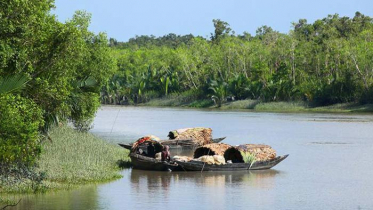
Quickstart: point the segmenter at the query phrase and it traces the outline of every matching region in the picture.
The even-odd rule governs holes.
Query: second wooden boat
[[[161,140],[158,142],[165,146],[167,145],[171,148],[169,149],[193,149],[197,147],[198,147],[192,139],[185,139],[181,140]],[[122,143],[117,144],[124,148],[130,150],[132,147],[133,143],[128,144]],[[224,137],[220,138],[212,139],[213,144],[214,143],[218,143],[224,140],[227,137]],[[140,145],[140,148],[144,150],[146,147],[146,145]]]
[[[279,156],[273,159],[265,161],[257,161],[252,164],[250,163],[230,163],[219,165],[213,164],[209,164],[199,161],[195,161],[193,160],[188,162],[176,161],[175,161],[183,170],[188,171],[233,171],[254,170],[262,170],[269,169],[273,167],[288,157],[288,155],[282,155],[284,156]]]

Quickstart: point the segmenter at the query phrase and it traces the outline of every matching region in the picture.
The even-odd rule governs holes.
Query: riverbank
[[[180,97],[166,97],[161,99],[153,99],[148,102],[140,104],[138,106],[158,106],[179,107],[202,108],[214,109],[229,110],[237,110],[244,109],[256,111],[261,112],[284,112],[288,113],[305,112],[335,113],[362,112],[373,112],[373,104],[366,104],[362,105],[357,103],[343,103],[326,106],[312,106],[304,102],[263,102],[259,100],[240,100],[223,103],[221,107],[217,107],[212,100],[201,100],[189,102],[184,100]]]
[[[7,175],[6,177],[0,175],[0,193],[22,193],[43,192],[51,190],[69,189],[87,183],[104,182],[122,177],[119,173],[120,167],[129,162],[128,153],[129,152],[116,145],[110,144],[89,133],[82,133],[66,126],[61,126],[53,129],[50,134],[51,141],[46,140],[43,144],[42,154],[37,162],[37,167],[32,170],[31,173],[23,175],[22,177],[11,176]],[[9,203],[9,199],[0,195],[0,203]]]

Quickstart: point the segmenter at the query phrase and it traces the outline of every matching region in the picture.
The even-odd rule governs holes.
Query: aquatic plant
[[[243,158],[243,161],[246,163],[250,163],[250,167],[256,162],[256,158],[255,155],[248,152],[246,152],[240,151],[241,154]]]

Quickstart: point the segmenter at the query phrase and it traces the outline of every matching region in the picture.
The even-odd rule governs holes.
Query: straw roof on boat
[[[194,143],[201,146],[207,144],[212,143],[212,129],[210,128],[197,127],[195,128],[187,128],[170,131],[168,136],[170,139],[181,140],[191,139],[195,142]]]
[[[234,162],[243,162],[242,152],[243,153],[248,153],[255,156],[255,160],[258,161],[262,161],[274,159],[276,156],[276,151],[271,147],[267,145],[257,144],[245,144],[233,147],[232,147],[226,150],[224,154],[225,159],[227,160],[231,160]]]
[[[194,154],[194,158],[198,158],[205,155],[219,155],[223,156],[225,151],[229,148],[233,147],[232,146],[227,144],[221,143],[212,143],[200,147],[195,150]]]
[[[131,150],[134,151],[141,145],[146,143],[150,143],[150,142],[154,144],[158,144],[161,145],[160,140],[159,138],[153,135],[147,135],[149,136],[145,136],[140,138],[135,142],[133,144]]]

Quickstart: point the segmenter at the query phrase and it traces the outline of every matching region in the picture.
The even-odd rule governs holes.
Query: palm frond
[[[4,94],[12,92],[23,88],[29,80],[29,79],[26,75],[20,74],[16,74],[18,75],[14,75],[3,78],[0,78],[0,94]]]
[[[88,77],[80,80],[74,80],[72,84],[74,88],[92,87],[94,87],[96,84],[97,86],[97,81],[93,78],[92,77]]]
[[[49,131],[60,122],[59,117],[57,114],[53,113],[48,113],[44,114],[44,125],[41,130],[41,131],[44,135],[48,136]]]

